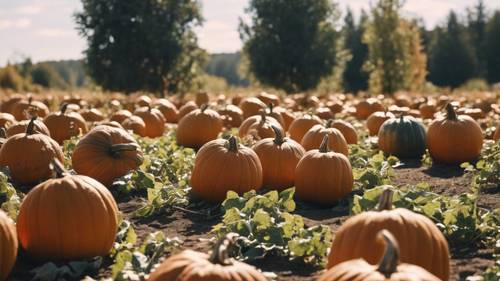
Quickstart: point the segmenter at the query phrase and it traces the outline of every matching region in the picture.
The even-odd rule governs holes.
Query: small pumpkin
[[[353,125],[352,125],[346,121],[342,120],[335,120],[331,123],[331,127],[334,128],[338,129],[343,135],[345,139],[348,144],[357,144],[358,138],[358,136],[356,130]]]
[[[429,119],[434,118],[434,114],[437,112],[435,103],[427,102],[425,103],[424,103],[419,106],[419,110],[422,118],[427,119]]]
[[[314,125],[318,125],[322,124],[322,122],[320,118],[314,115],[308,114],[304,114],[304,115],[295,119],[290,125],[288,132],[290,136],[290,138],[298,142],[301,142],[303,137]]]
[[[11,126],[17,122],[15,118],[12,114],[0,112],[0,127],[3,128],[7,129]]]
[[[152,102],[152,100],[149,96],[145,95],[141,95],[136,98],[135,103],[140,107],[146,107],[151,106]]]
[[[209,109],[207,105],[203,105],[200,109],[195,110],[184,116],[179,122],[177,129],[176,136],[177,144],[183,146],[198,149],[208,142],[217,138],[219,133],[222,131],[223,123],[219,115],[216,111]]]
[[[9,167],[13,181],[21,185],[31,185],[47,179],[51,177],[52,173],[50,165],[54,157],[63,162],[64,156],[58,143],[48,136],[43,134],[38,134],[34,132],[35,119],[32,119],[28,125],[25,133],[15,135],[7,139],[0,149],[0,165]]]
[[[257,98],[261,100],[263,103],[268,104],[279,105],[280,103],[280,99],[277,95],[271,94],[265,92],[261,92],[261,93],[257,95]]]
[[[179,112],[176,107],[173,103],[166,99],[158,99],[154,104],[157,109],[162,113],[167,123],[177,123],[179,119],[178,114],[180,113]]]
[[[104,121],[100,122],[97,122],[93,123],[93,128],[97,127],[98,126],[108,126],[121,129],[124,129],[122,125],[119,123],[115,121]]]
[[[89,177],[81,175],[71,175],[66,172],[60,162],[54,161],[57,178],[48,180],[34,187],[25,197],[20,208],[17,223],[18,238],[23,248],[29,256],[37,260],[50,261],[64,260],[68,261],[107,255],[110,251],[114,243],[118,225],[118,207],[111,193],[99,182]]]
[[[262,122],[263,118],[268,125],[268,127],[272,125],[282,129],[282,127],[280,123],[275,119],[271,117],[267,116],[262,112],[258,115],[255,115],[248,118],[244,120],[239,128],[238,133],[239,131],[239,137],[242,138],[250,134],[250,129],[254,124],[258,124]],[[275,135],[271,135],[272,138]]]
[[[0,281],[6,280],[14,265],[17,258],[18,246],[18,242],[15,225],[11,219],[0,209],[0,262]]]
[[[222,202],[226,197],[227,192],[231,190],[236,192],[241,195],[251,190],[257,190],[261,188],[263,180],[261,163],[256,153],[251,149],[243,145],[238,144],[236,137],[232,136],[228,140],[222,139],[213,140],[201,147],[196,156],[194,167],[192,173],[190,182],[195,193],[205,200],[212,202]]]
[[[469,162],[474,160],[480,155],[483,144],[483,134],[481,129],[477,122],[469,116],[463,115],[457,115],[452,105],[448,104],[446,107],[447,112],[446,117],[439,117],[430,124],[427,134],[427,144],[431,157],[438,162],[450,164],[460,164],[464,162]]]
[[[377,265],[372,265],[363,259],[355,259],[338,264],[322,274],[318,281],[402,281],[412,280],[413,281],[439,281],[441,280],[424,269],[418,266],[412,264],[400,263],[399,259],[400,255],[400,247],[395,237],[388,231],[384,229],[377,234],[377,240],[384,240],[385,244],[385,249],[384,254]]]
[[[17,123],[9,127],[5,132],[7,137],[10,137],[15,135],[18,134],[26,132],[28,126],[33,119],[33,131],[36,133],[44,134],[45,135],[50,136],[50,132],[46,125],[40,120],[36,117],[32,117],[32,120],[24,120]]]
[[[146,126],[145,136],[152,138],[158,137],[162,136],[165,131],[165,120],[163,115],[158,109],[149,107],[142,107],[135,110],[134,115],[138,116],[143,119]]]
[[[275,137],[275,134],[272,128],[273,124],[272,117],[267,117],[265,113],[261,111],[261,117],[259,122],[256,122],[250,125],[248,129],[248,135],[252,136],[254,139],[258,140],[266,138],[270,138]],[[279,126],[274,126],[276,127],[281,131],[284,133],[282,128],[281,125]]]
[[[95,108],[88,108],[90,109],[85,109],[80,112],[81,116],[88,122],[98,122],[104,120],[104,116],[102,112],[99,110]]]
[[[210,98],[207,92],[197,92],[195,96],[195,103],[196,103],[198,107],[200,107],[205,104],[208,104],[210,100]]]
[[[447,241],[441,232],[431,220],[424,216],[402,208],[392,209],[392,201],[393,191],[388,186],[380,197],[378,211],[364,212],[350,218],[337,230],[328,259],[327,268],[331,268],[343,262],[354,259],[362,258],[371,264],[377,263],[383,255],[384,247],[377,239],[377,233],[383,229],[390,231],[398,241],[404,241],[404,247],[401,247],[401,262],[414,264],[422,267],[442,280],[449,280],[449,253]]]
[[[347,156],[348,154],[348,146],[346,141],[343,135],[340,131],[336,129],[331,127],[333,121],[329,120],[325,125],[315,125],[306,133],[302,139],[301,144],[306,151],[317,149],[321,144],[324,138],[327,134],[329,142],[328,145],[329,149]]]
[[[246,119],[252,116],[257,115],[259,114],[261,110],[265,110],[267,108],[266,104],[259,99],[254,97],[250,97],[243,100],[239,105],[243,112],[243,116],[245,120]]]
[[[329,136],[325,135],[319,148],[306,152],[302,159],[298,162],[295,172],[295,177],[296,197],[304,201],[322,205],[331,205],[352,191],[354,182],[352,170],[349,160],[344,154],[333,152],[328,150]]]
[[[47,106],[43,103],[39,101],[33,101],[32,96],[27,100],[22,100],[13,105],[12,110],[12,114],[18,121],[30,119],[30,116],[33,115],[39,116],[43,118],[49,114],[49,110]]]
[[[115,121],[121,124],[128,118],[132,116],[132,114],[130,111],[123,109],[124,110],[119,110],[116,112],[110,117],[110,121]]]
[[[190,250],[186,250],[178,254],[173,255],[167,259],[157,268],[150,275],[148,281],[169,281],[173,280],[180,281],[266,281],[267,279],[263,274],[252,266],[229,258],[228,253],[229,249],[235,242],[235,235],[230,234],[219,240],[215,245],[210,255],[203,253]]]
[[[374,98],[368,98],[368,99],[358,102],[355,107],[356,111],[355,115],[358,119],[362,119],[362,120],[366,119],[373,113],[379,111],[384,111],[384,107],[380,101],[378,99]]]
[[[72,137],[87,133],[88,130],[85,119],[77,112],[67,112],[68,104],[63,104],[61,107],[60,112],[50,114],[44,118],[44,123],[48,128],[50,132],[51,137],[55,140],[61,145],[62,145],[64,141],[69,139]]]
[[[426,149],[426,136],[425,127],[418,121],[414,117],[402,115],[400,118],[392,118],[385,121],[380,128],[378,135],[378,142],[380,150],[388,154],[394,155],[400,158],[421,158]]]
[[[285,122],[283,117],[281,113],[274,110],[275,106],[273,103],[269,103],[268,106],[268,107],[265,111],[266,115],[270,117],[272,117],[278,121],[283,128],[285,126]]]
[[[77,143],[72,155],[72,165],[74,170],[79,174],[85,175],[95,179],[106,186],[110,186],[115,179],[125,175],[129,172],[139,167],[143,161],[143,155],[139,146],[133,137],[123,129],[100,125],[94,128]]]
[[[396,116],[392,113],[387,111],[378,111],[373,113],[368,117],[366,124],[367,127],[369,132],[369,135],[372,136],[378,135],[379,130],[382,124],[387,120],[393,118]]]
[[[298,163],[305,153],[305,151],[300,144],[291,139],[284,137],[281,129],[272,125],[275,134],[275,138],[266,138],[259,141],[252,148],[258,156],[262,165],[263,175],[263,187],[279,190],[283,190],[294,185],[295,173],[295,169]]]
[[[0,108],[0,112],[8,113],[10,114],[14,105],[19,102],[26,98],[24,97],[26,96],[19,94],[16,94],[12,95],[6,100],[1,103]]]
[[[199,108],[198,107],[196,103],[192,101],[189,101],[180,107],[178,112],[177,119],[178,120],[182,119],[183,117],[192,111],[193,111]]]
[[[238,107],[234,105],[230,104],[228,104],[218,111],[218,112],[221,116],[223,119],[224,126],[227,128],[236,128],[240,126],[243,121],[243,111]]]
[[[324,120],[334,119],[334,115],[328,107],[320,107],[316,109],[315,115]]]

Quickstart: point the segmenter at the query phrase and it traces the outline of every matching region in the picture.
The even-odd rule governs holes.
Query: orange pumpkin
[[[273,122],[275,121],[270,121],[272,117],[267,117],[265,113],[263,112],[262,111],[260,121],[252,124],[250,126],[248,129],[248,135],[252,136],[254,139],[258,140],[266,138],[271,138],[275,137],[275,134],[273,128]],[[284,133],[282,128],[281,125],[279,126],[274,126],[277,128]]]
[[[83,118],[88,122],[98,122],[104,120],[104,116],[101,111],[95,108],[89,108],[91,109],[86,109],[81,111],[80,113]]]
[[[239,105],[239,106],[242,110],[244,119],[246,119],[252,116],[257,115],[259,114],[261,110],[265,110],[267,108],[266,104],[261,101],[260,99],[252,97],[243,100]]]
[[[422,267],[443,280],[449,280],[449,253],[447,241],[441,232],[431,220],[424,216],[402,208],[392,209],[392,190],[388,187],[380,196],[379,211],[364,212],[348,219],[336,232],[328,260],[327,269],[349,260],[362,258],[372,265],[381,259],[384,249],[383,244],[377,241],[377,233],[383,229],[389,230],[398,241],[405,241],[401,249],[401,261],[417,265]]]
[[[295,173],[295,169],[298,163],[305,153],[305,151],[300,144],[291,139],[283,137],[281,129],[274,126],[271,126],[275,134],[275,138],[266,138],[259,141],[253,146],[253,149],[258,156],[262,165],[263,175],[263,187],[279,190],[283,190],[294,185]]]
[[[36,133],[44,134],[45,135],[50,136],[50,132],[46,125],[40,120],[36,117],[32,117],[31,120],[24,120],[19,122],[14,125],[10,126],[6,131],[6,136],[9,137],[14,136],[14,135],[26,132],[28,126],[33,120],[33,132]]]
[[[231,136],[228,140],[222,139],[213,140],[205,144],[197,153],[190,183],[195,193],[205,200],[212,202],[222,202],[226,197],[227,192],[231,190],[236,192],[241,195],[251,190],[257,190],[261,188],[263,180],[261,163],[256,153],[251,149],[239,144],[235,136]]]
[[[88,130],[85,119],[77,112],[67,112],[68,104],[62,104],[60,112],[52,113],[45,117],[44,122],[48,128],[50,132],[51,137],[55,140],[62,145],[64,141],[69,139],[72,137],[87,133]]]
[[[123,129],[100,125],[94,128],[79,141],[74,150],[72,156],[72,165],[74,170],[79,174],[88,176],[97,180],[106,186],[110,186],[116,178],[118,178],[137,168],[142,164],[143,158],[142,152],[139,146],[133,137]]]
[[[217,138],[219,133],[222,131],[223,123],[219,115],[216,111],[209,109],[207,105],[203,105],[200,109],[194,110],[182,118],[179,122],[176,134],[177,144],[183,146],[198,149],[208,142]]]
[[[110,121],[115,121],[121,124],[128,118],[132,116],[132,114],[130,111],[126,110],[120,110],[116,112],[110,117]]]
[[[262,92],[256,97],[260,100],[265,104],[269,104],[278,105],[280,104],[280,100],[278,96],[273,94],[269,94],[265,92]]]
[[[34,133],[34,119],[32,119],[26,129],[26,133],[17,134],[7,139],[0,149],[0,165],[9,167],[13,181],[21,185],[31,185],[47,179],[52,175],[50,165],[53,159],[56,158],[63,162],[64,156],[58,143],[48,136]]]
[[[195,102],[191,101],[189,101],[180,107],[179,110],[178,114],[177,119],[178,120],[182,119],[183,117],[192,111],[193,111],[199,108],[198,107]]]
[[[79,175],[70,175],[62,168],[62,164],[56,162],[55,167],[57,178],[48,180],[34,187],[25,197],[20,208],[17,223],[18,238],[23,248],[29,256],[37,260],[50,261],[64,260],[68,261],[107,255],[110,251],[114,243],[118,225],[118,207],[112,195],[105,186],[90,177]]]
[[[316,109],[316,115],[320,118],[324,120],[326,120],[334,118],[334,115],[328,107],[321,107]]]
[[[17,103],[25,99],[25,97],[24,95],[16,94],[11,96],[8,99],[1,103],[0,108],[0,112],[8,113],[10,114],[12,110],[12,107]]]
[[[146,107],[151,106],[152,102],[152,99],[148,96],[144,95],[140,95],[142,96],[137,97],[135,101],[136,104],[140,107]]]
[[[283,125],[283,129],[287,132],[291,124],[295,119],[295,113],[282,107],[274,107],[273,110],[278,113],[281,114],[282,117],[284,122]]]
[[[7,280],[7,276],[8,276],[15,263],[17,257],[18,247],[18,242],[15,225],[9,217],[0,209],[0,262],[0,281]]]
[[[205,104],[208,104],[209,102],[209,96],[207,92],[197,92],[195,98],[195,103],[196,103],[198,107],[200,107]]]
[[[7,129],[8,128],[17,122],[15,118],[12,114],[8,113],[4,113],[0,112],[0,127],[3,128]]]
[[[385,249],[384,254],[377,265],[371,265],[363,259],[355,259],[338,264],[322,274],[318,281],[402,281],[437,281],[441,280],[424,269],[418,266],[399,262],[400,250],[399,244],[394,236],[388,231],[384,229],[377,234],[377,240],[385,240]]]
[[[427,102],[427,103],[422,104],[419,106],[419,110],[422,118],[427,119],[435,118],[434,117],[435,112],[436,114],[436,107],[434,103]]]
[[[179,119],[178,116],[179,113],[176,107],[173,103],[166,99],[159,99],[154,103],[156,108],[162,113],[167,123],[177,123]]]
[[[359,119],[366,119],[373,113],[379,111],[384,111],[384,107],[381,102],[377,99],[373,98],[369,98],[365,100],[358,102],[355,107],[356,109],[356,117]]]
[[[352,191],[354,180],[351,166],[347,157],[343,154],[329,151],[328,146],[328,135],[325,135],[320,147],[317,149],[306,152],[304,156],[297,165],[295,172],[295,177],[296,197],[304,201],[322,205],[331,205]]]
[[[218,112],[221,116],[223,119],[224,126],[227,128],[236,128],[240,126],[243,121],[243,111],[238,107],[234,105],[230,104],[229,104],[222,108],[222,109],[218,110]]]
[[[349,123],[343,120],[335,120],[331,123],[331,127],[334,128],[338,129],[342,133],[348,144],[357,144],[358,138],[358,136],[355,128]]]
[[[329,141],[328,145],[329,149],[334,151],[338,153],[341,153],[347,156],[348,154],[348,146],[346,141],[342,133],[338,130],[334,128],[331,128],[332,121],[328,121],[325,126],[321,125],[315,125],[306,133],[302,139],[301,144],[306,151],[317,149],[321,144],[325,136],[328,135],[328,139]]]
[[[427,136],[427,146],[431,156],[435,161],[450,164],[457,164],[472,161],[480,155],[483,143],[483,134],[481,129],[477,122],[469,116],[463,115],[458,116],[450,103],[446,107],[447,113],[446,117],[439,117],[431,123],[428,129]]]
[[[288,131],[290,138],[298,142],[301,142],[303,137],[314,125],[318,125],[322,124],[322,123],[321,119],[314,115],[309,114],[305,114],[302,116],[297,118],[291,123],[289,128]]]
[[[493,136],[493,140],[498,141],[500,138],[500,124],[499,124],[496,129]]]
[[[27,101],[25,100],[20,101],[13,105],[11,113],[18,121],[29,119],[32,114],[37,116],[44,117],[49,114],[49,110],[47,106],[43,103],[39,101],[33,101],[31,96]]]
[[[119,123],[115,121],[102,121],[104,122],[99,122],[93,123],[94,128],[98,126],[108,126],[121,129],[124,129],[122,125]]]
[[[387,120],[391,118],[395,118],[395,116],[393,113],[386,111],[378,111],[373,113],[368,117],[368,118],[366,123],[370,136],[373,136],[378,135],[379,130],[382,124]]]
[[[262,122],[264,118],[264,122],[267,123],[266,127],[275,126],[282,129],[282,127],[280,123],[275,119],[267,116],[261,112],[261,114],[252,116],[244,120],[239,128],[239,137],[242,138],[248,135],[249,135],[251,127],[255,128],[254,124],[258,124]],[[274,138],[274,134],[270,136]]]
[[[178,254],[173,255],[167,259],[157,268],[150,275],[148,281],[168,281],[172,280],[181,281],[266,281],[267,279],[263,274],[252,266],[229,258],[228,253],[229,249],[235,242],[232,235],[228,235],[216,243],[211,255],[190,250],[186,250]]]
[[[343,108],[343,103],[340,101],[334,100],[332,100],[325,103],[326,107],[328,107],[333,114],[336,114],[342,112]]]
[[[285,122],[283,117],[281,113],[274,110],[275,107],[274,104],[270,103],[269,102],[268,107],[265,111],[266,115],[270,117],[272,117],[278,121],[282,127],[285,125]]]
[[[157,109],[149,107],[142,107],[135,110],[134,115],[138,116],[143,119],[146,126],[145,136],[152,138],[158,137],[162,136],[165,131],[165,124],[166,120],[164,118],[163,114]]]

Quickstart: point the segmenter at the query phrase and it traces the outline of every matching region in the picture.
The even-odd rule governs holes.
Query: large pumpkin
[[[17,223],[17,230],[20,243],[29,256],[37,260],[51,261],[64,260],[68,261],[107,255],[112,248],[117,231],[118,217],[118,207],[112,195],[107,188],[92,178],[81,175],[70,175],[62,168],[62,164],[55,161],[54,167],[58,178],[48,180],[33,188],[25,197],[20,208]]]
[[[427,136],[427,144],[431,157],[437,162],[452,164],[458,164],[475,160],[480,155],[483,143],[483,134],[481,129],[477,122],[469,116],[463,115],[458,116],[450,103],[446,107],[447,113],[446,117],[440,117],[432,122],[428,129]]]
[[[138,116],[143,119],[146,126],[145,136],[152,138],[158,137],[162,136],[165,130],[165,124],[166,120],[165,120],[163,115],[158,109],[149,107],[142,107],[135,110],[134,115]]]
[[[12,221],[4,212],[0,210],[0,274],[0,281],[6,280],[9,274],[15,263],[17,257],[18,247],[18,242],[15,225]]]
[[[67,112],[68,104],[63,104],[61,107],[60,112],[52,113],[45,117],[44,122],[48,128],[50,132],[51,137],[55,140],[62,145],[64,141],[69,139],[72,137],[87,133],[88,130],[85,119],[77,112]]]
[[[28,126],[32,120],[23,120],[9,127],[6,131],[6,137],[10,137],[14,135],[26,132],[26,130]],[[45,135],[50,136],[50,132],[46,125],[40,120],[35,117],[33,117],[33,131],[36,133],[44,134]]]
[[[372,113],[368,118],[366,123],[370,136],[374,136],[378,134],[380,128],[385,121],[392,118],[395,118],[395,115],[393,113],[386,111],[379,111]]]
[[[392,209],[392,190],[388,188],[382,194],[379,205],[379,211],[364,212],[348,219],[336,232],[328,260],[327,269],[346,261],[361,258],[374,265],[381,259],[384,249],[383,244],[377,240],[377,233],[383,229],[390,231],[398,241],[405,242],[401,246],[401,261],[421,266],[442,280],[449,280],[449,253],[447,241],[441,232],[431,220],[424,216],[402,208]]]
[[[342,133],[338,130],[330,127],[332,122],[328,121],[325,126],[321,125],[315,125],[304,135],[302,139],[301,144],[306,151],[317,149],[321,144],[325,136],[328,135],[328,139],[329,141],[328,145],[329,149],[334,151],[338,153],[341,153],[347,156],[348,154],[348,146],[346,141]]]
[[[260,271],[249,265],[229,258],[228,254],[229,248],[234,242],[234,238],[229,235],[222,239],[215,245],[211,255],[190,250],[186,250],[178,254],[173,255],[167,259],[152,272],[148,281],[239,281],[265,281],[267,280]]]
[[[226,197],[227,192],[231,190],[236,192],[241,195],[251,190],[257,190],[261,188],[263,180],[261,163],[256,153],[251,149],[239,144],[235,136],[231,136],[228,140],[222,139],[213,140],[205,144],[197,153],[194,166],[192,173],[190,182],[194,192],[207,201],[216,202],[222,202]]]
[[[304,201],[324,205],[331,205],[352,191],[354,180],[351,166],[347,157],[343,154],[329,151],[328,146],[328,135],[325,135],[323,140],[319,149],[312,150],[307,152],[297,165],[295,173],[295,180],[296,194],[298,198]]]
[[[223,123],[219,114],[215,111],[207,108],[207,105],[203,105],[200,109],[196,109],[183,117],[178,124],[176,135],[177,144],[183,146],[198,149],[208,142],[217,138],[223,127]]]
[[[49,114],[49,110],[47,106],[43,103],[39,101],[33,101],[31,96],[27,101],[20,101],[13,105],[11,113],[18,121],[29,119],[33,115],[39,116],[43,118]]]
[[[295,169],[298,163],[305,153],[305,151],[300,144],[291,139],[283,137],[282,132],[279,128],[272,126],[276,138],[266,138],[259,141],[253,146],[253,149],[259,157],[262,166],[263,174],[263,187],[279,190],[283,190],[294,185],[295,173]]]
[[[378,142],[380,150],[381,150],[388,154],[394,155],[400,158],[420,158],[425,153],[426,145],[426,133],[423,125],[413,117],[401,115],[401,118],[392,118],[384,122],[379,131],[378,136]]]
[[[302,116],[295,119],[290,125],[288,131],[289,134],[292,139],[298,142],[301,142],[304,135],[315,125],[323,124],[320,118],[314,115],[308,114],[306,114]]]
[[[64,157],[59,144],[50,137],[43,134],[39,134],[34,131],[34,118],[29,123],[25,133],[15,135],[7,139],[0,149],[0,165],[9,167],[11,174],[12,180],[17,183],[23,185],[31,185],[47,179],[51,177],[52,173],[50,165],[54,158],[63,161]]]
[[[77,173],[91,177],[97,180],[106,186],[110,186],[116,178],[118,178],[137,168],[142,164],[143,158],[142,152],[139,146],[135,140],[129,133],[122,129],[102,125],[94,128],[79,141],[74,150],[72,156],[72,164],[73,168]]]
[[[331,123],[331,127],[334,128],[338,129],[342,133],[348,144],[357,144],[358,138],[357,132],[353,125],[352,125],[346,121],[342,120],[335,120]]]
[[[377,239],[383,239],[385,243],[385,248],[384,255],[376,265],[372,265],[362,259],[356,259],[344,262],[337,265],[322,274],[318,281],[405,281],[411,280],[414,281],[437,281],[441,280],[421,267],[412,264],[400,263],[399,259],[400,253],[400,249],[399,244],[395,237],[388,231],[384,229],[377,234]]]

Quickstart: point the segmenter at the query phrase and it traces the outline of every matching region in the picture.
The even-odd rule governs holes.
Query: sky
[[[85,48],[87,42],[78,35],[72,16],[74,12],[81,9],[80,0],[0,0],[0,65],[5,65],[7,61],[16,62],[27,56],[31,57],[34,61],[67,59],[77,59],[82,57],[82,52]],[[211,53],[232,52],[239,50],[242,46],[238,33],[239,18],[244,16],[244,9],[248,4],[249,0],[201,0],[202,6],[202,12],[205,19],[204,25],[196,30],[200,45]],[[452,9],[464,14],[465,8],[475,4],[477,0],[406,0],[403,10],[408,17],[422,17],[429,28],[439,24],[443,24],[447,14]],[[343,12],[349,5],[357,15],[361,9],[369,10],[370,0],[336,0]],[[483,0],[489,10],[500,9],[500,0]]]

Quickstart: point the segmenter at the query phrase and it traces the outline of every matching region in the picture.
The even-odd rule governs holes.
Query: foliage
[[[317,265],[323,265],[331,244],[331,232],[328,226],[321,225],[305,228],[303,217],[289,213],[294,211],[296,206],[293,199],[294,188],[280,192],[272,191],[259,196],[254,190],[249,192],[240,197],[233,191],[228,192],[226,200],[221,204],[225,212],[222,222],[214,226],[212,231],[220,238],[228,233],[236,233],[240,236],[238,243],[240,248],[237,254],[237,259],[248,260],[258,259],[271,254],[298,259]]]
[[[22,199],[25,195],[20,192],[16,191],[14,187],[9,181],[8,171],[5,171],[3,167],[0,171],[0,209],[6,213],[10,218],[16,221]]]
[[[34,275],[31,280],[34,281],[48,281],[71,280],[79,280],[83,277],[89,272],[98,270],[102,265],[102,257],[98,257],[91,260],[76,261],[72,261],[59,266],[52,262],[49,262],[37,267],[29,272]]]
[[[51,88],[64,89],[68,87],[66,83],[59,74],[54,68],[53,66],[47,63],[41,63],[34,65],[31,71],[31,79],[32,83],[46,88]]]
[[[14,91],[20,91],[27,87],[26,83],[27,84],[25,80],[23,78],[18,72],[15,67],[11,65],[7,65],[6,67],[2,68],[0,68],[0,88],[16,90]]]
[[[74,149],[75,149],[80,137],[76,136],[75,136],[67,140],[65,140],[63,144],[64,162],[64,164],[66,169],[72,169],[72,156]]]
[[[241,55],[240,51],[235,53],[211,54],[209,58],[208,62],[204,69],[207,74],[215,76],[224,78],[230,86],[249,86],[249,81],[241,77],[240,76],[238,70],[240,63],[241,59]]]
[[[485,52],[487,57],[486,63],[487,73],[487,78],[488,82],[492,83],[496,83],[500,82],[500,56],[498,56],[498,51],[500,48],[500,37],[497,35],[500,34],[500,11],[495,11],[494,15],[492,16],[487,25],[486,32]]]
[[[343,74],[343,85],[345,90],[348,91],[355,92],[368,89],[368,75],[363,69],[363,65],[366,59],[368,52],[368,48],[366,44],[362,42],[362,36],[364,31],[364,27],[368,19],[368,17],[364,11],[362,11],[360,22],[356,25],[354,21],[353,11],[349,9],[344,19],[344,25],[343,29],[345,44],[345,48],[351,53],[351,58],[347,63],[346,68]]]
[[[500,142],[487,141],[484,145],[481,154],[480,159],[473,165],[469,163],[465,163],[461,165],[468,172],[473,174],[473,183],[481,190],[499,188],[500,178]]]
[[[276,87],[284,90],[289,93],[309,90],[315,88],[323,78],[331,75],[335,64],[339,34],[335,29],[338,16],[338,10],[331,0],[251,0],[247,11],[253,24],[241,23],[240,34],[244,42],[244,50],[249,60],[249,70],[262,85]]]
[[[439,195],[430,191],[431,187],[425,183],[421,183],[416,185],[408,185],[396,188],[390,187],[394,190],[393,203],[396,208],[405,208],[424,215],[433,220],[442,231],[450,243],[463,245],[477,242],[481,242],[489,244],[493,243],[500,238],[500,210],[489,211],[477,207],[477,194],[473,193],[463,194],[456,196]],[[366,190],[362,196],[358,195],[354,196],[351,212],[355,215],[365,211],[372,210],[376,207],[380,195],[387,186],[378,186],[370,190]]]
[[[90,74],[97,84],[105,89],[129,92],[144,90],[155,92],[176,92],[189,88],[191,82],[200,70],[200,64],[203,60],[205,54],[197,47],[197,40],[193,28],[201,23],[200,5],[198,1],[186,0],[137,0],[129,1],[113,0],[109,1],[93,0],[83,0],[83,11],[74,15],[81,35],[87,39],[86,61]]]

